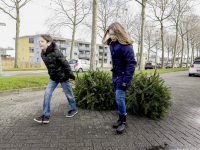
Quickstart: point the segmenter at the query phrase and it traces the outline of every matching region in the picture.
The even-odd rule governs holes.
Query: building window
[[[107,47],[105,47],[105,50],[107,50]]]
[[[37,58],[37,62],[39,62],[39,58]]]
[[[106,52],[104,56],[107,56],[107,54]]]
[[[76,51],[74,54],[75,55],[77,55]]]
[[[66,44],[66,42],[64,41],[60,41],[60,44]]]
[[[34,43],[34,38],[29,38],[29,43]]]
[[[29,62],[32,63],[34,62],[34,56],[29,56]]]
[[[29,47],[29,53],[34,53],[34,47]]]
[[[37,48],[37,53],[39,53],[39,48]]]
[[[85,44],[85,47],[89,48],[89,44]]]
[[[75,43],[75,46],[78,47],[78,43]]]
[[[83,47],[83,44],[81,43],[79,43],[79,47]]]
[[[107,63],[107,59],[104,59],[104,63]]]

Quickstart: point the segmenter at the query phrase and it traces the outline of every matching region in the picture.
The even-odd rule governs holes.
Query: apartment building
[[[41,50],[39,46],[39,39],[40,35],[31,35],[29,36],[25,36],[19,37],[19,43],[18,58],[20,62],[40,63],[44,63],[43,62],[40,55],[41,54]],[[74,42],[74,47],[72,57],[72,59],[84,59],[88,60],[90,59],[91,49],[91,44],[88,42],[76,40]],[[53,37],[54,42],[57,44],[60,50],[66,58],[68,61],[70,58],[71,45],[72,41],[73,40],[60,37]],[[101,66],[102,57],[103,53],[103,48],[101,44],[97,44],[96,47],[96,56],[97,66]],[[108,67],[111,66],[111,58],[110,51],[108,46],[105,47],[104,63],[104,67]]]

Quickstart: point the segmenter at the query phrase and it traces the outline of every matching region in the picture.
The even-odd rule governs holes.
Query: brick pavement
[[[71,150],[144,150],[153,146],[163,145],[165,142],[172,146],[176,146],[184,150],[196,150],[200,149],[200,106],[199,81],[200,77],[195,77],[189,78],[187,75],[187,71],[167,73],[161,75],[166,81],[166,86],[172,86],[173,106],[168,115],[163,120],[155,121],[144,117],[140,117],[129,114],[127,118],[129,126],[126,131],[121,135],[117,135],[114,129],[112,129],[111,124],[116,121],[118,116],[117,111],[103,111],[103,112],[78,109],[78,114],[72,118],[66,118],[65,116],[70,107],[61,88],[57,88],[54,92],[52,98],[50,124],[39,124],[33,121],[33,117],[39,117],[42,113],[42,107],[44,92],[44,90],[9,95],[0,97],[0,150],[8,149],[25,150],[40,150],[60,150],[64,149]]]

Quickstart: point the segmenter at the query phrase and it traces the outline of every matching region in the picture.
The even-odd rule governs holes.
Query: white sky
[[[45,24],[45,20],[49,17],[51,12],[47,7],[52,7],[49,0],[37,0],[39,1],[34,0],[34,2],[31,2],[24,6],[20,11],[20,17],[21,21],[20,26],[20,36],[28,35],[32,35],[40,33],[45,33],[48,29]],[[16,24],[15,20],[8,16],[8,15],[4,13],[0,10],[0,22],[2,23],[6,23],[6,26],[0,26],[0,47],[11,47],[15,48],[15,42],[13,38],[15,38],[15,28],[16,28],[15,24]],[[80,27],[76,34],[76,39],[80,38],[84,38],[86,41],[90,42],[90,36],[86,35],[85,35],[80,31]],[[133,11],[140,13],[140,7],[141,7],[138,3],[133,0],[134,1],[128,3],[133,7]],[[72,31],[68,28],[66,28],[66,29],[62,31],[61,35],[66,38],[70,38],[71,40],[71,33]],[[195,7],[197,15],[198,14],[200,14],[200,5],[199,5]],[[13,56],[14,56],[14,52],[13,51],[9,51],[9,53]],[[137,49],[137,45],[134,45],[135,50]],[[99,39],[97,43],[100,43],[100,39]]]

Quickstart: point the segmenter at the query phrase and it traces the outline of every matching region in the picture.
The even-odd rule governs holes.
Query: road
[[[167,87],[171,87],[173,105],[169,112],[165,117],[165,118],[158,121],[152,120],[145,117],[137,116],[128,113],[127,117],[128,127],[126,131],[121,135],[117,135],[115,130],[111,126],[118,118],[118,111],[92,111],[78,108],[78,114],[72,118],[66,118],[65,116],[69,108],[66,98],[61,88],[56,88],[52,96],[51,107],[51,116],[49,124],[38,124],[32,120],[42,114],[42,107],[44,94],[44,90],[30,92],[26,92],[18,94],[12,94],[0,97],[0,149],[35,149],[58,150],[64,149],[71,150],[144,150],[153,146],[164,145],[165,142],[171,146],[178,147],[182,150],[200,150],[200,92],[199,88],[200,84],[200,77],[188,77],[188,71],[180,71],[178,72],[163,73],[161,76],[166,82],[164,83]]]
[[[35,75],[46,74],[49,72],[46,70],[35,70],[31,71],[4,71],[2,72],[2,76],[14,76],[29,75]],[[107,69],[99,69],[102,71],[109,71],[112,69],[108,68],[110,69],[105,68]]]

